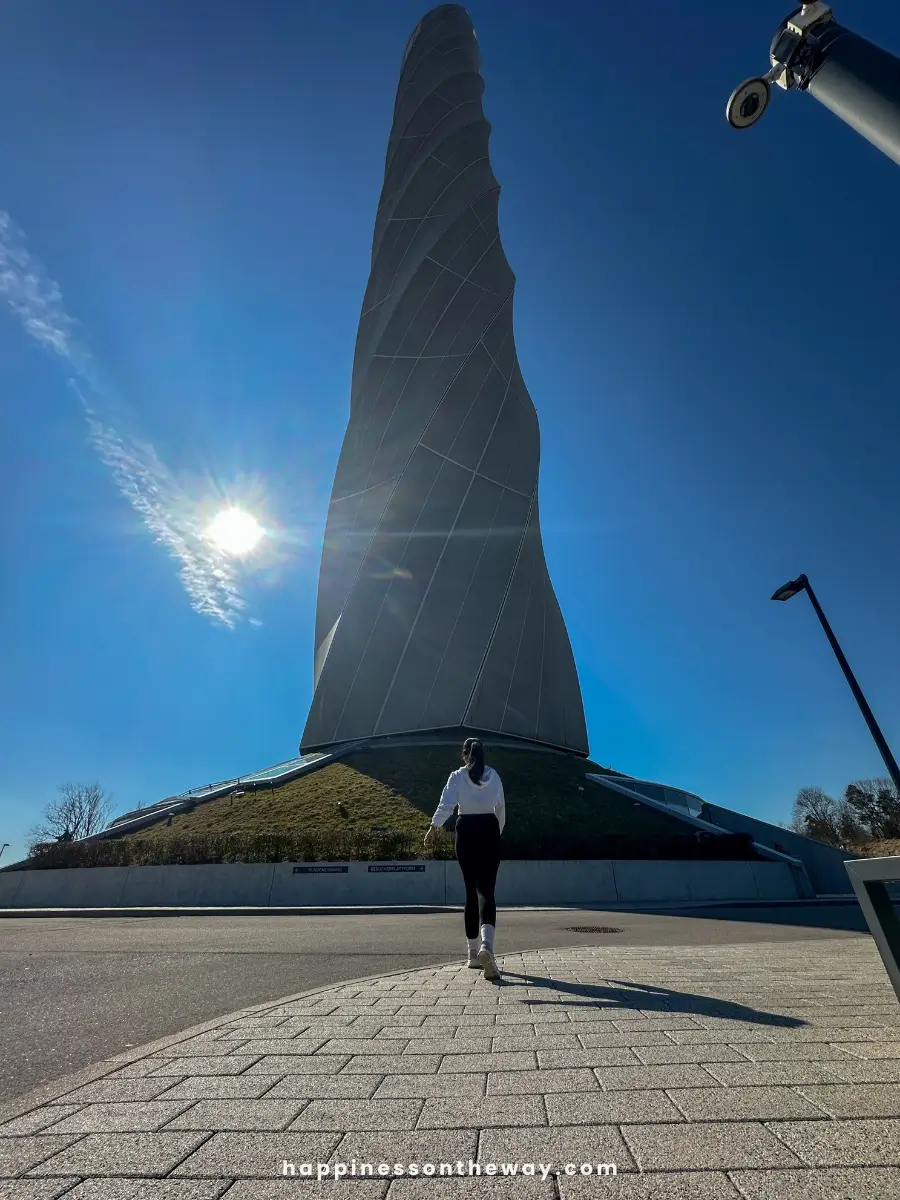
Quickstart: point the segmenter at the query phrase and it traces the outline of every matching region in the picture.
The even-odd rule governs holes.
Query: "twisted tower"
[[[518,363],[512,321],[514,278],[500,243],[497,220],[499,188],[487,156],[490,128],[483,112],[479,52],[469,15],[458,5],[443,5],[429,12],[413,32],[404,54],[373,241],[372,262],[355,348],[350,413],[327,518],[317,602],[314,697],[301,744],[303,751],[354,739],[423,731],[463,729],[497,733],[588,754],[582,698],[568,635],[546,567],[538,517],[539,427]]]

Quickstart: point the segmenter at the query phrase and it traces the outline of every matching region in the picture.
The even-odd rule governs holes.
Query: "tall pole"
[[[870,732],[880,752],[898,795],[900,795],[900,769],[881,731],[858,683],[806,576],[801,574],[797,580],[807,593],[866,722]]]
[[[748,128],[759,120],[768,105],[771,83],[784,90],[808,91],[818,101],[896,163],[900,164],[900,59],[835,21],[830,4],[821,0],[812,0],[780,24],[770,47],[770,70],[763,76],[747,80],[733,92],[725,111],[729,122],[736,129]]]
[[[900,164],[900,60],[885,50],[832,21],[828,38],[820,37],[820,46],[811,66],[805,89],[824,106],[896,163]]]

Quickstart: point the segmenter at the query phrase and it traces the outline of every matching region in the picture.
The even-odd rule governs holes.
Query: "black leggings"
[[[493,813],[481,814],[466,814],[459,816],[456,826],[456,853],[465,884],[466,897],[464,915],[466,937],[470,939],[478,937],[480,924],[496,925],[495,884],[500,860],[501,838],[498,820]]]

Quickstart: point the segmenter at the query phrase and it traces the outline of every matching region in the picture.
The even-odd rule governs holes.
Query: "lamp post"
[[[748,79],[733,92],[725,109],[731,127],[741,130],[757,123],[768,105],[771,83],[784,90],[806,91],[890,158],[900,165],[900,59],[836,22],[830,4],[817,0],[807,3],[780,24],[770,47],[770,69],[764,76]]]
[[[0,856],[2,856],[3,850],[4,850],[9,847],[9,843],[3,843],[0,847]]]
[[[840,646],[828,622],[806,575],[801,573],[795,580],[790,581],[775,592],[771,599],[777,601],[787,601],[802,591],[806,592],[817,615],[875,742],[883,759],[898,795],[900,795],[900,769],[882,733]]]

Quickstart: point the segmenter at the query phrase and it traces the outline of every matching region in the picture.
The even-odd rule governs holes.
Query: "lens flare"
[[[208,537],[220,550],[227,554],[240,557],[249,553],[257,547],[265,534],[265,530],[254,517],[243,509],[232,507],[219,512],[210,524],[207,530]]]

